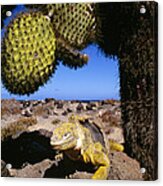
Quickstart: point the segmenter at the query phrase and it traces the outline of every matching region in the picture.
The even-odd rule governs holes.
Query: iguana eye
[[[68,138],[70,136],[70,132],[68,132],[64,134],[63,137],[64,138]]]

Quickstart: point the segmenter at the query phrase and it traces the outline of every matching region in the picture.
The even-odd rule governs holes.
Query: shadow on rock
[[[92,164],[85,164],[82,162],[78,161],[74,161],[70,160],[65,154],[64,159],[64,160],[59,162],[58,166],[56,168],[56,165],[52,165],[49,169],[47,169],[44,175],[45,178],[64,178],[69,176],[73,174],[78,171],[82,172],[86,172],[93,173],[95,172],[95,170]]]
[[[33,164],[37,163],[45,159],[45,158],[54,159],[55,153],[54,149],[53,151],[50,145],[50,139],[44,135],[41,135],[40,131],[37,131],[33,132],[29,132],[31,133],[25,132],[18,137],[19,138],[14,139],[11,137],[9,137],[3,141],[2,140],[1,146],[1,150],[2,154],[1,157],[6,163],[10,163],[12,166],[12,168],[21,168],[28,163]]]

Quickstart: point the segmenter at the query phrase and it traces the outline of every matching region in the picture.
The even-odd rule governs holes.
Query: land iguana
[[[85,162],[86,163],[92,163],[97,169],[95,173],[93,174],[92,179],[107,179],[110,167],[110,161],[108,155],[109,151],[112,150],[123,151],[123,146],[113,141],[108,141],[104,133],[96,123],[90,122],[89,121],[88,117],[84,117],[76,116],[72,115],[67,123],[63,123],[54,129],[53,134],[51,138],[50,143],[53,147],[53,149],[58,150],[65,153],[70,159],[75,160],[81,160]]]

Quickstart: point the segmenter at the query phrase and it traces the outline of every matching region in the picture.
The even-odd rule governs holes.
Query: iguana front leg
[[[111,150],[120,151],[120,152],[124,151],[124,146],[118,143],[111,140],[109,141],[110,147]]]
[[[54,159],[58,162],[61,162],[59,161],[63,160],[63,153],[59,152],[55,155]]]
[[[103,147],[100,143],[97,143],[93,144],[89,145],[89,146],[82,154],[84,162],[89,163],[87,162],[91,162],[94,165],[98,167],[98,168],[92,177],[92,179],[107,179],[109,171],[110,166],[110,162],[108,156],[103,151]]]

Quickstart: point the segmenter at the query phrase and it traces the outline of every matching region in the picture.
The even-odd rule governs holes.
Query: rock
[[[130,158],[124,153],[120,152],[112,152],[110,155],[110,160],[111,164],[110,171],[108,177],[109,180],[143,180],[142,175],[142,174],[140,171],[140,167],[138,162],[137,161]],[[93,174],[86,172],[81,172],[77,171],[73,174],[69,175],[69,178],[76,179],[91,179],[91,178]]]
[[[88,104],[87,102],[86,109],[89,110],[97,110],[98,108],[98,104],[95,102],[89,102]]]
[[[16,99],[5,100],[7,99],[2,99],[1,102],[1,114],[2,118],[4,117],[8,117],[10,115],[14,115],[21,114],[21,103],[15,100]]]
[[[121,118],[116,116],[115,113],[115,112],[114,112],[110,110],[102,110],[104,111],[99,111],[99,117],[101,118],[102,122],[109,124],[111,126],[118,126],[121,120],[120,121]],[[117,111],[116,113],[117,114]]]
[[[26,117],[31,117],[33,113],[32,114],[32,109],[29,107],[25,108],[27,109],[22,110],[21,114]]]
[[[44,99],[42,101],[41,99],[41,104],[44,105],[46,103]]]
[[[49,107],[45,108],[44,110],[46,114],[46,115],[51,116],[49,115],[53,115],[53,107],[52,109]]]
[[[69,112],[65,111],[63,112],[62,113],[63,117],[64,116],[68,115],[68,113]]]
[[[69,178],[74,179],[91,179],[91,178],[93,174],[86,172],[77,172],[79,171],[75,172],[74,174],[69,175]]]
[[[53,115],[57,116],[58,114],[58,113],[54,108],[53,113]]]
[[[31,101],[23,101],[23,108],[26,108],[30,106],[31,105]]]
[[[52,132],[50,132],[47,130],[43,129],[39,129],[38,131],[40,135],[46,137],[47,138],[51,138],[52,134]]]
[[[2,127],[1,128],[1,141],[3,141],[8,138],[15,138],[19,137],[20,134],[28,130],[28,127],[32,126],[37,124],[37,120],[36,118],[28,117],[30,118],[19,117],[19,119],[13,122],[9,123],[6,125]]]
[[[32,104],[33,107],[35,107],[41,103],[40,101],[33,101]]]
[[[66,109],[68,113],[72,113],[72,109],[68,108]]]
[[[53,120],[52,123],[53,124],[55,125],[60,123],[61,121],[61,120],[56,118],[56,119]]]
[[[84,110],[84,107],[82,103],[79,103],[76,108],[77,111],[81,111]]]
[[[140,167],[139,163],[135,160],[127,156],[125,153],[121,152],[114,152],[109,155],[111,163],[111,167],[109,177],[109,179],[118,180],[143,180],[142,173],[140,171]]]
[[[110,171],[108,177],[109,180],[143,180],[142,175],[140,171],[140,167],[138,162],[137,161],[130,158],[124,153],[120,152],[113,152],[115,153],[111,153],[109,157],[110,157],[111,166],[110,167]],[[91,178],[93,174],[91,173],[85,172],[81,172],[77,171],[73,174],[69,175],[69,178],[74,179],[91,179]]]
[[[121,144],[125,143],[124,142],[124,138],[123,131],[121,128],[117,127],[108,127],[107,131],[105,130],[106,133],[109,140],[112,140],[117,142]]]
[[[57,107],[56,108],[58,109],[62,109],[63,107],[63,103],[61,101],[57,103]]]
[[[1,162],[1,176],[4,177],[11,177],[11,175],[9,171],[6,166],[7,165],[2,159]]]
[[[86,106],[87,111],[88,110],[92,110],[92,106],[89,102]]]
[[[21,169],[12,169],[10,172],[12,176],[16,177],[31,178],[41,178],[43,177],[46,170],[50,167],[52,167],[50,166],[56,162],[54,161],[52,161],[48,159],[46,159],[42,161],[33,165],[31,164],[26,164],[28,165]]]
[[[47,103],[51,102],[55,102],[55,99],[53,98],[45,98],[45,102]]]

